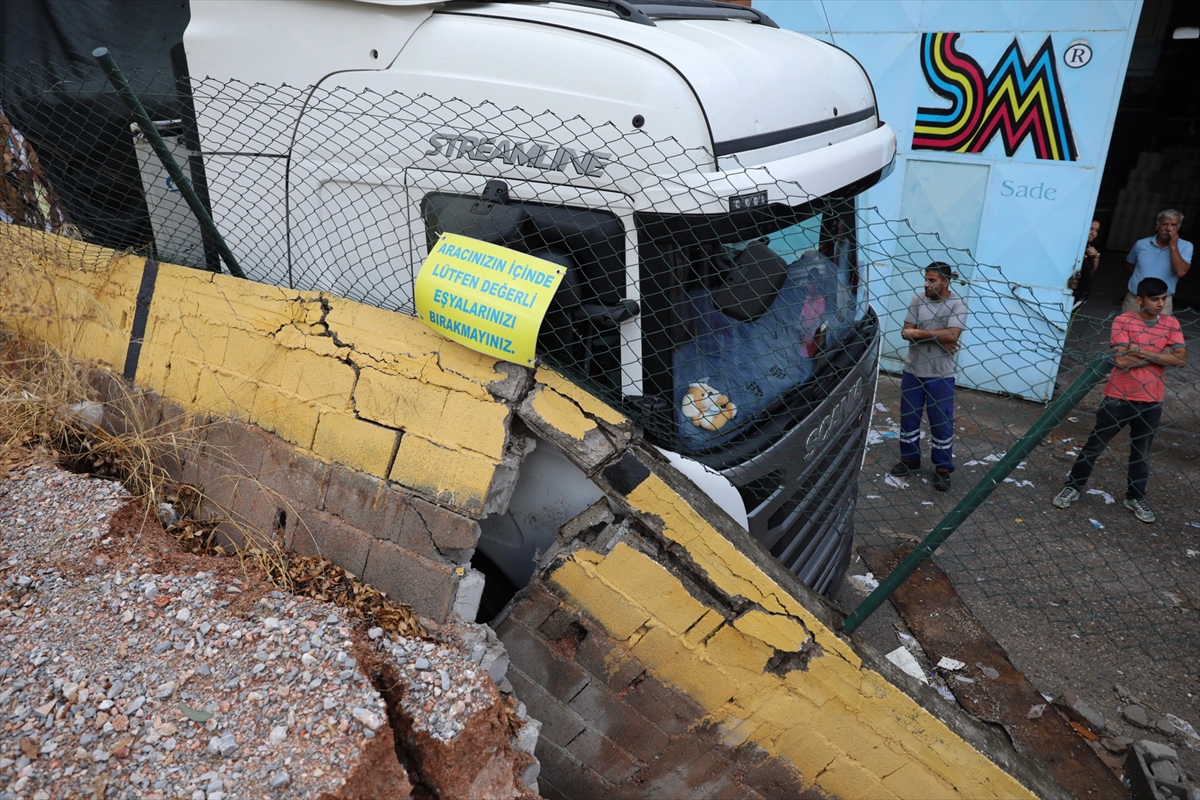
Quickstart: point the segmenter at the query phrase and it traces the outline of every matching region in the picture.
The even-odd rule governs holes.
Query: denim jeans
[[[1082,491],[1093,470],[1097,458],[1117,432],[1128,425],[1131,444],[1127,481],[1126,499],[1140,500],[1145,498],[1149,471],[1149,451],[1162,414],[1162,404],[1154,402],[1139,402],[1105,397],[1096,413],[1096,424],[1071,470],[1067,486]]]

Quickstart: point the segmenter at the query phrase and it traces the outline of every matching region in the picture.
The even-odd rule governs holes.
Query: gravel
[[[96,797],[219,800],[246,797],[310,798],[337,788],[386,719],[385,704],[351,657],[353,619],[329,604],[256,588],[234,560],[165,553],[161,558],[129,536],[110,533],[110,520],[129,499],[120,485],[40,466],[0,482],[0,775],[0,798]],[[431,662],[451,664],[438,645],[380,637],[378,642],[403,655],[418,649]],[[466,710],[473,696],[470,690],[446,691],[421,679],[419,697],[432,695],[437,709],[452,699]],[[454,719],[438,716],[429,723],[438,731],[454,732]]]

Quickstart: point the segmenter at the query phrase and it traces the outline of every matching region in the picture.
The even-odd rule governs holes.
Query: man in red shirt
[[[1096,459],[1117,432],[1129,424],[1131,444],[1125,504],[1141,522],[1152,523],[1157,519],[1145,499],[1149,468],[1149,450],[1161,418],[1165,386],[1165,368],[1182,366],[1187,359],[1180,323],[1172,316],[1161,314],[1168,296],[1166,283],[1159,278],[1144,278],[1137,286],[1138,311],[1123,313],[1114,319],[1110,340],[1116,362],[1103,391],[1104,398],[1096,413],[1096,424],[1074,465],[1065,486],[1053,500],[1054,507],[1065,508],[1078,498],[1093,470]]]

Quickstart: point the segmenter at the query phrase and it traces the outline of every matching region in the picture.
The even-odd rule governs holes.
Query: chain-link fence
[[[749,529],[772,553],[816,590],[834,595],[851,556],[852,532],[867,542],[920,539],[1044,410],[1044,404],[1093,358],[1109,353],[1115,307],[1072,316],[1065,274],[1028,287],[901,221],[883,220],[861,193],[887,174],[875,167],[837,185],[774,178],[767,166],[718,160],[710,147],[654,139],[637,128],[490,104],[373,91],[365,86],[302,88],[131,74],[130,82],[248,279],[297,289],[326,291],[384,308],[414,314],[413,278],[441,233],[462,233],[561,265],[566,274],[540,330],[540,357],[627,413],[661,447],[702,463],[732,481],[744,501]],[[1166,394],[1150,457],[1149,502],[1158,520],[1149,526],[1124,507],[1128,435],[1120,433],[1073,504],[1052,505],[1096,418],[1102,383],[954,535],[937,555],[965,596],[998,616],[1170,660],[1200,639],[1200,511],[1197,507],[1197,397],[1194,367],[1167,368]],[[20,70],[0,75],[0,131],[5,135],[2,219],[196,268],[222,270],[221,257],[101,72]],[[902,397],[928,397],[935,429],[903,423]],[[966,319],[946,317],[947,293],[966,302]],[[954,273],[946,286],[924,268],[942,262]],[[1198,325],[1191,312],[1179,314],[1188,341]],[[936,381],[957,374],[956,391]],[[936,417],[949,403],[954,421]]]

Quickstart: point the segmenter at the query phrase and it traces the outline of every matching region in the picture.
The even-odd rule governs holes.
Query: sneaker
[[[1132,511],[1137,519],[1145,523],[1154,523],[1156,520],[1156,516],[1144,499],[1135,500],[1127,499],[1124,502],[1124,506]]]
[[[950,471],[939,469],[934,472],[933,485],[934,489],[938,491],[945,492],[949,490],[950,486]]]
[[[1070,487],[1064,487],[1059,494],[1054,497],[1052,501],[1053,506],[1059,508],[1066,508],[1080,498],[1080,493],[1077,489]]]
[[[916,472],[919,468],[920,462],[912,462],[902,459],[890,469],[890,475],[898,477],[903,477],[908,476]]]

